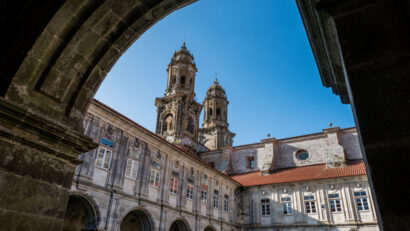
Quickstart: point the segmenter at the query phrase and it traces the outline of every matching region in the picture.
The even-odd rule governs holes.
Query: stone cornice
[[[77,132],[72,131],[68,128],[36,115],[6,101],[5,99],[1,98],[0,101],[0,136],[22,143],[36,149],[58,157],[68,161],[74,164],[80,163],[78,155],[97,147],[98,145],[90,138]]]

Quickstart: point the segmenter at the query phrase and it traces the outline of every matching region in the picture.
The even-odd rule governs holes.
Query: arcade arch
[[[123,218],[123,219],[120,226],[120,230],[123,231],[149,231],[154,230],[154,226],[152,221],[149,215],[145,212],[141,210],[134,210],[130,212]]]
[[[177,220],[173,222],[170,227],[169,231],[190,231],[191,229],[190,230],[189,226],[186,221],[182,220]]]
[[[63,231],[88,231],[97,230],[99,222],[99,218],[97,210],[93,205],[86,197],[79,195],[70,195],[67,207],[64,218],[64,224]]]

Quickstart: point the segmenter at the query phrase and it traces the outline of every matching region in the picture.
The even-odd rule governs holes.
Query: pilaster
[[[69,195],[69,191],[73,178],[76,165],[80,163],[78,156],[83,153],[88,151],[98,146],[91,139],[58,123],[31,113],[20,107],[0,98],[0,203],[0,223],[2,227],[7,227],[11,230],[58,230],[62,229],[65,210]]]

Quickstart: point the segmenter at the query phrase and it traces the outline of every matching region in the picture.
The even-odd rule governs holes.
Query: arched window
[[[193,81],[192,77],[189,81],[190,86],[192,89],[193,85]]]
[[[217,119],[220,119],[221,117],[221,113],[220,108],[217,108],[216,115],[217,115]]]
[[[186,77],[184,76],[182,76],[180,80],[180,84],[183,89],[185,87],[185,83]]]
[[[191,133],[192,135],[194,132],[194,122],[191,116],[190,118],[189,116],[188,120],[187,131]]]
[[[208,119],[212,117],[213,112],[212,108],[209,108],[208,111]]]
[[[172,127],[173,118],[171,114],[168,114],[168,115],[164,117],[163,124],[163,132],[169,131],[173,128]]]

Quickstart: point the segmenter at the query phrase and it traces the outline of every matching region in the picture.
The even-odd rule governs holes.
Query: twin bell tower
[[[174,53],[168,66],[167,71],[167,86],[165,92],[164,97],[156,98],[155,103],[157,110],[156,133],[168,141],[196,152],[219,149],[223,147],[232,146],[234,134],[228,130],[227,111],[228,102],[225,91],[219,84],[217,80],[209,88],[207,92],[206,97],[202,105],[195,100],[195,79],[197,70],[193,55],[188,50],[184,42],[180,49]],[[204,118],[202,128],[199,128],[199,117],[204,106]]]

